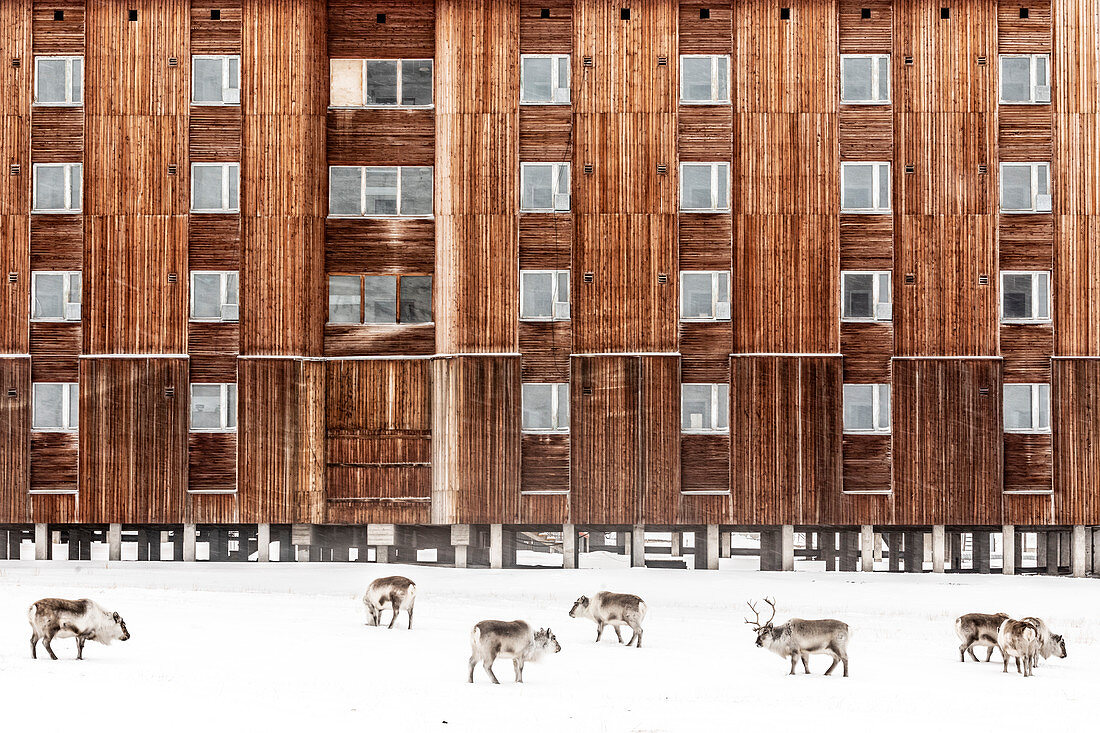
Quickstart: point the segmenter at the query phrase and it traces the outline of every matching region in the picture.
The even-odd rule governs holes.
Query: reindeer
[[[1022,621],[1030,623],[1037,629],[1040,644],[1039,655],[1045,660],[1053,656],[1060,658],[1067,658],[1066,646],[1062,636],[1053,633],[1043,620],[1036,617],[1024,617]],[[1032,664],[1039,667],[1039,661],[1037,657]]]
[[[1003,672],[1008,673],[1008,660],[1009,656],[1015,657],[1017,672],[1022,673],[1024,677],[1034,676],[1032,670],[1035,659],[1040,652],[1040,640],[1038,630],[1035,625],[1026,621],[1018,621],[1007,618],[1002,624],[998,633],[998,645],[1003,658]],[[1023,664],[1021,669],[1021,659]]]
[[[115,640],[127,641],[130,637],[127,627],[119,613],[107,611],[89,599],[71,600],[55,598],[46,598],[33,603],[28,610],[28,619],[32,629],[31,644],[32,658],[37,659],[36,646],[40,640],[53,661],[58,659],[51,646],[52,639],[75,637],[77,646],[77,659],[82,661],[85,642],[90,639],[106,645]]]
[[[980,661],[971,649],[975,646],[986,646],[988,650],[986,662],[990,661],[994,649],[998,647],[998,636],[1000,627],[1009,616],[1003,613],[992,614],[970,613],[959,617],[956,621],[955,626],[956,633],[962,643],[959,649],[961,662],[965,662],[965,655],[969,654],[975,662]]]
[[[757,634],[756,646],[768,649],[784,658],[791,658],[790,675],[795,675],[797,661],[801,660],[805,673],[809,675],[808,660],[809,654],[829,654],[834,660],[824,675],[829,676],[838,664],[843,662],[843,676],[848,677],[848,664],[847,645],[850,635],[848,624],[833,619],[809,620],[793,618],[779,627],[772,624],[776,611],[775,600],[765,598],[765,602],[772,608],[772,616],[765,622],[760,624],[759,613],[753,603],[749,602],[748,607],[755,613],[755,620],[744,619]]]
[[[391,620],[387,628],[392,629],[399,613],[403,611],[407,612],[408,618],[408,628],[411,629],[416,591],[416,585],[408,578],[401,576],[391,576],[376,579],[369,585],[363,599],[369,618],[369,626],[380,626],[383,609],[388,606],[393,610]]]
[[[590,599],[585,596],[578,597],[568,615],[574,618],[584,617],[593,620],[597,625],[596,641],[599,642],[606,625],[610,625],[614,628],[619,644],[623,642],[619,626],[625,624],[631,628],[632,635],[626,646],[634,644],[636,648],[640,648],[643,632],[641,625],[647,611],[646,603],[639,597],[631,594],[621,594],[602,591],[597,593]]]
[[[533,632],[529,624],[521,620],[508,622],[493,620],[484,620],[475,625],[471,633],[471,655],[469,659],[469,673],[468,682],[472,684],[475,667],[480,661],[494,684],[500,684],[492,669],[493,662],[499,657],[512,658],[515,672],[515,681],[521,684],[524,664],[528,661],[538,661],[547,653],[559,653],[562,648],[549,628]]]

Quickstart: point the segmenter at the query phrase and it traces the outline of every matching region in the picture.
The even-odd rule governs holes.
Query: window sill
[[[686,490],[682,489],[679,493],[683,496],[731,496],[731,492],[727,490],[694,490],[688,489]]]
[[[864,215],[889,215],[893,213],[892,210],[868,209],[862,209],[854,210],[842,208],[839,213],[841,214]]]
[[[234,320],[215,318],[193,318],[189,318],[189,323],[239,323],[239,319],[232,319]]]
[[[1052,323],[1052,319],[1012,319],[1002,318],[1000,321],[1002,325],[1048,325]]]
[[[684,435],[729,435],[729,429],[721,430],[688,430],[682,429],[681,434]]]
[[[193,107],[240,107],[242,103],[238,102],[234,103],[205,101],[196,101],[192,100],[189,104]]]
[[[540,430],[524,429],[520,432],[525,435],[570,435],[570,430]]]
[[[1052,496],[1054,493],[1053,489],[1023,489],[1019,490],[1003,490],[1002,495],[1048,495]]]
[[[843,431],[843,435],[868,436],[888,436],[892,434],[890,430],[846,430]]]
[[[50,215],[82,214],[82,209],[60,209],[54,210],[32,209],[30,214],[43,215],[41,214]]]
[[[55,434],[59,433],[64,434],[78,435],[80,430],[76,429],[43,427],[38,427],[32,426],[31,431],[33,433],[48,433]]]
[[[54,103],[48,102],[36,102],[32,102],[32,107],[47,108],[83,108],[83,103],[58,102]]]
[[[239,214],[241,209],[237,209],[225,209],[203,210],[199,210],[191,209],[189,213],[192,214],[207,214],[211,215],[234,214]]]
[[[568,490],[557,490],[535,491],[522,491],[521,489],[520,496],[568,496],[571,492]]]
[[[374,105],[329,105],[327,109],[331,111],[344,110],[352,111],[357,110],[389,110],[412,111],[434,110],[434,104],[424,105],[396,105],[376,104]]]
[[[1014,210],[1009,210],[999,209],[999,213],[1003,215],[1023,215],[1046,214],[1051,214],[1053,209],[1046,209],[1042,210],[1036,209]]]
[[[55,489],[57,490],[41,489],[38,490],[33,489],[28,490],[28,494],[32,496],[36,495],[43,496],[75,496],[79,495],[79,490],[65,489]]]
[[[690,106],[694,107],[707,106],[730,106],[732,103],[728,100],[707,100],[703,101],[697,100],[687,100],[682,99],[678,102],[682,106]]]
[[[731,213],[731,208],[717,209],[686,209],[682,208],[678,211],[683,214],[727,214]]]
[[[527,323],[545,323],[568,322],[572,319],[569,318],[553,318],[549,317],[545,318],[520,317],[520,322]]]
[[[1011,101],[999,100],[998,104],[1004,106],[1050,106],[1052,102],[1024,101]]]
[[[870,489],[868,490],[842,490],[842,495],[846,495],[859,496],[863,495],[880,496],[887,496],[892,494],[892,489]]]
[[[192,490],[188,489],[186,493],[189,495],[234,495],[238,493],[238,491],[234,489],[230,490]]]
[[[199,434],[229,434],[236,435],[237,431],[235,428],[225,429],[227,428],[207,429],[202,429],[190,428],[188,432]]]
[[[892,324],[892,319],[865,318],[859,317],[842,317],[841,320],[844,323],[867,323],[888,324]]]
[[[69,318],[55,318],[41,317],[37,318],[33,317],[29,320],[33,323],[70,323],[77,324],[81,322],[80,318],[71,319]]]
[[[520,106],[544,107],[553,106],[567,107],[571,106],[571,101],[522,101],[521,99]]]
[[[399,220],[403,219],[410,220],[430,220],[434,219],[434,214],[402,215],[398,214],[392,215],[363,215],[341,214],[330,214],[326,217],[329,219],[352,220]]]
[[[732,321],[732,318],[720,318],[714,317],[710,318],[700,317],[695,317],[693,318],[682,318],[679,320],[683,323],[728,323]]]
[[[862,107],[875,106],[888,107],[893,103],[889,100],[848,100],[840,99],[840,106],[849,106]]]
[[[1049,429],[1004,429],[1003,433],[1007,435],[1009,434],[1024,435],[1052,435],[1052,430],[1048,428]]]
[[[426,326],[434,326],[435,322],[433,321],[422,322],[400,323],[344,322],[326,321],[326,326],[356,327],[389,328],[399,329],[403,327]]]
[[[525,214],[567,214],[571,213],[571,209],[528,209],[521,208],[518,213]]]

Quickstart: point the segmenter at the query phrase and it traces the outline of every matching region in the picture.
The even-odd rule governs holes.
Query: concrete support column
[[[44,523],[36,523],[34,528],[35,534],[35,560],[46,560],[50,559],[52,553],[51,549],[50,536],[48,529],[48,525]]]
[[[185,523],[183,526],[183,560],[186,562],[194,562],[196,559],[196,547],[197,541],[196,525],[193,523]]]
[[[1091,531],[1092,541],[1091,554],[1092,572],[1096,573],[1100,573],[1100,528],[1093,528]]]
[[[1048,531],[1045,538],[1046,542],[1045,561],[1046,572],[1051,575],[1057,575],[1059,571],[1059,548],[1060,532],[1056,531]]]
[[[841,571],[848,572],[855,572],[858,564],[858,550],[859,534],[850,530],[846,530],[840,533],[840,544],[839,567]]]
[[[732,533],[728,531],[720,531],[719,540],[719,558],[731,558],[732,554]]]
[[[678,557],[682,555],[683,537],[683,533],[674,530],[671,534],[671,538],[670,557]]]
[[[563,559],[563,569],[576,569],[578,565],[577,536],[576,526],[573,524],[563,524],[562,529]]]
[[[780,540],[782,563],[782,571],[794,571],[794,525],[783,525],[781,529]]]
[[[860,540],[861,572],[874,572],[875,536],[872,525],[862,525],[860,532]]]
[[[119,523],[113,523],[109,525],[107,532],[107,539],[109,554],[109,561],[121,561],[122,531],[122,525]]]
[[[932,561],[934,573],[945,573],[946,540],[945,531],[945,525],[934,525],[932,529]]]
[[[458,525],[451,525],[450,529],[451,537],[450,544],[453,546],[455,554],[454,566],[457,568],[466,568],[468,565],[468,549],[471,539],[471,527],[467,524],[460,524]]]
[[[718,549],[719,529],[718,525],[707,525],[705,529],[705,568],[709,570],[719,570],[719,553]],[[703,537],[703,533],[696,533],[695,541],[696,543],[696,568],[700,568],[700,554],[698,545]]]
[[[492,524],[490,527],[490,567],[494,569],[499,569],[503,568],[504,550],[503,524]]]
[[[640,524],[634,525],[630,534],[631,538],[631,567],[645,567],[645,538],[644,525]]]
[[[1078,525],[1073,527],[1072,531],[1071,550],[1071,571],[1073,577],[1085,577],[1087,572],[1086,559],[1086,532],[1084,526]]]
[[[270,562],[270,557],[271,535],[269,523],[260,523],[257,527],[257,550],[259,562]]]
[[[1002,575],[1014,575],[1016,570],[1017,555],[1015,529],[1014,525],[1002,525]]]

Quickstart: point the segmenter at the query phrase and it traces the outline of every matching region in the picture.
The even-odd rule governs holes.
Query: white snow
[[[1027,576],[923,575],[740,571],[727,560],[719,572],[622,568],[620,558],[584,556],[589,569],[460,570],[422,566],[359,564],[211,564],[0,561],[0,718],[8,731],[39,724],[57,730],[80,723],[82,730],[306,730],[497,731],[861,730],[971,729],[1082,728],[1092,723],[1100,680],[1100,584],[1095,580]],[[1002,672],[997,653],[992,664],[959,663],[953,620],[969,610],[1041,616],[1066,639],[1069,657],[1045,661],[1031,680]],[[850,678],[822,676],[829,657],[811,657],[812,676],[787,677],[788,662],[754,645],[754,634],[743,622],[746,598],[776,597],[781,621],[791,616],[841,618],[852,626]],[[124,616],[133,639],[106,647],[91,642],[77,663],[73,639],[56,640],[59,661],[51,662],[40,645],[38,661],[31,660],[26,608],[43,596],[89,597]],[[514,684],[510,660],[498,660],[495,670],[503,684],[493,687],[479,667],[473,685],[466,684],[469,628],[487,618],[520,619],[554,630],[563,652],[526,667],[524,685]],[[650,606],[642,650],[619,646],[610,628],[595,645],[595,624],[566,615],[574,599],[603,589],[640,594]],[[395,573],[411,576],[419,585],[413,630],[366,627],[360,597],[371,578]]]

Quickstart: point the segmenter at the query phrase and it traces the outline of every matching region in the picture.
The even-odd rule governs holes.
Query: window
[[[431,217],[433,209],[433,167],[405,167],[330,166],[330,217]]]
[[[351,59],[332,59],[330,63],[330,107],[430,107],[433,103],[433,59],[391,59],[373,60]]]
[[[77,432],[79,423],[78,383],[46,382],[35,382],[33,386],[33,402],[32,429],[37,431],[60,432]]]
[[[1050,189],[1050,163],[1002,163],[1000,167],[1000,208],[1002,213],[1022,213],[1049,212],[1053,209]]]
[[[230,213],[239,211],[239,163],[193,163],[191,169],[191,211],[197,213]]]
[[[892,317],[891,310],[892,295],[891,290],[891,271],[844,271],[842,275],[842,319],[854,321],[890,321]]]
[[[1050,432],[1050,384],[1004,384],[1003,392],[1004,432],[1033,432],[1037,433]]]
[[[528,321],[566,321],[570,319],[569,280],[569,270],[520,270],[520,319]]]
[[[890,100],[890,55],[872,54],[841,54],[841,103],[846,104],[888,104]]]
[[[684,321],[704,321],[731,320],[730,294],[730,273],[726,271],[693,271],[680,273],[680,318]]]
[[[191,301],[190,318],[194,321],[237,321],[239,317],[239,274],[234,271],[192,271],[191,276]]]
[[[845,433],[890,433],[890,384],[843,384],[843,421]]]
[[[329,323],[371,324],[403,324],[428,323],[432,321],[432,276],[407,275],[330,275],[329,280]]]
[[[190,387],[191,398],[190,421],[191,432],[232,432],[236,430],[237,420],[237,385],[233,383],[192,383]]]
[[[842,212],[855,213],[889,213],[891,209],[891,193],[890,162],[875,162],[867,163],[846,162],[841,164]]]
[[[1045,322],[1050,320],[1051,299],[1050,294],[1050,273],[1044,271],[1030,272],[1002,271],[1001,276],[1001,317],[1004,322]]]
[[[1045,54],[1013,55],[1005,54],[1000,56],[1000,103],[1005,104],[1050,104],[1049,55]]]
[[[32,300],[31,319],[38,321],[79,321],[81,317],[81,272],[53,272],[37,271],[32,273],[31,296]]]
[[[40,56],[35,58],[34,103],[38,105],[65,106],[81,106],[83,102],[82,94],[83,86],[83,58],[79,56],[67,57],[50,57]]]
[[[566,105],[570,103],[570,59],[568,55],[559,54],[521,55],[521,104],[549,104]]]
[[[569,420],[570,412],[568,383],[524,383],[522,387],[522,428],[523,432],[564,433],[569,432]]]
[[[730,207],[729,194],[729,184],[730,168],[729,163],[717,162],[715,163],[682,163],[680,170],[680,210],[685,211],[728,211]]]
[[[729,90],[730,86],[729,65],[730,56],[726,55],[680,55],[680,84],[681,104],[728,104],[730,100]]]
[[[240,105],[240,57],[236,55],[200,55],[192,57],[192,103],[196,105]]]
[[[682,433],[727,433],[729,429],[729,384],[681,384],[681,405]]]
[[[521,211],[530,212],[565,212],[570,210],[570,163],[521,163]]]
[[[36,213],[69,213],[80,212],[82,207],[82,164],[78,163],[33,164],[33,208]]]

